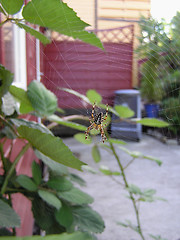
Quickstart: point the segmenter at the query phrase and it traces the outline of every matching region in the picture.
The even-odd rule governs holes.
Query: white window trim
[[[14,24],[13,25],[14,43],[14,82],[13,84],[18,87],[22,88],[26,90],[27,88],[27,72],[26,53],[26,33],[25,31]],[[15,15],[15,17],[20,18],[22,17],[21,13],[19,13]]]

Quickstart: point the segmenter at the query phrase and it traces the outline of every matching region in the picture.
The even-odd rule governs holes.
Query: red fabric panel
[[[58,89],[58,87],[63,87],[72,89],[84,94],[85,94],[88,89],[94,89],[102,95],[105,103],[111,104],[114,97],[114,91],[121,89],[132,89],[132,66],[133,48],[132,43],[104,43],[105,51],[81,42],[74,41],[54,41],[54,42],[46,46],[44,50],[44,74],[43,81],[47,88],[53,91],[58,96],[59,106],[66,108],[78,108],[82,107],[81,100],[73,96]]]

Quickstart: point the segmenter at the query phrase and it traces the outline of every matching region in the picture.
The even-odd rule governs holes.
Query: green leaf
[[[65,113],[64,109],[58,107],[56,110],[58,112],[64,114]]]
[[[135,123],[140,123],[145,126],[156,127],[160,128],[163,127],[168,127],[169,125],[170,124],[164,121],[160,120],[159,120],[155,118],[144,118],[140,120],[135,121],[137,122]]]
[[[12,236],[13,234],[11,231],[6,228],[0,228],[0,237],[5,236]]]
[[[59,163],[54,161],[50,158],[46,156],[40,152],[36,149],[35,152],[36,156],[47,165],[50,169],[51,170],[55,173],[62,175],[66,175],[68,174],[68,170],[67,167]]]
[[[0,227],[20,227],[20,219],[18,215],[16,213],[8,204],[1,200],[0,201]]]
[[[100,152],[98,146],[96,145],[94,145],[92,149],[92,153],[91,151],[94,160],[96,163],[100,162],[101,158]]]
[[[27,32],[29,33],[37,39],[39,39],[44,45],[45,43],[45,45],[50,43],[52,41],[43,34],[31,27],[25,24],[20,23],[16,23],[17,26],[23,29]]]
[[[52,136],[52,132],[42,124],[37,123],[37,122],[25,120],[26,119],[15,119],[11,118],[10,120],[14,123],[16,127],[25,126],[26,126],[30,128],[37,129],[44,133],[51,134]]]
[[[141,156],[145,159],[146,159],[156,162],[160,167],[162,165],[162,161],[158,159],[151,156],[143,155]]]
[[[112,143],[117,144],[126,145],[127,143],[121,140],[120,140],[113,138],[109,138],[108,141]]]
[[[0,98],[8,92],[9,88],[13,81],[13,74],[3,66],[1,64],[0,66]]]
[[[37,236],[39,235],[34,236],[18,237],[1,237],[1,240],[93,240],[92,236],[91,236],[87,233],[76,231],[77,232],[69,233],[57,234],[42,236]]]
[[[52,115],[46,118],[49,119],[47,120],[54,122],[58,123],[58,124],[62,125],[75,129],[82,131],[84,131],[88,128],[86,126],[76,123],[64,120],[56,115]]]
[[[31,143],[31,145],[41,152],[45,155],[49,157],[53,160],[60,163],[73,168],[80,170],[82,165],[85,164],[75,157],[70,150],[63,142],[59,137],[52,136],[51,134],[42,133],[40,130],[30,128],[26,126],[20,126],[17,130],[20,135]]]
[[[63,199],[72,203],[79,204],[77,205],[85,204],[89,204],[93,202],[93,198],[86,193],[83,192],[77,188],[74,187],[72,188],[68,191],[60,192],[58,192],[58,196]]]
[[[72,181],[80,185],[81,186],[86,186],[86,183],[82,178],[75,174],[71,173],[70,176],[71,181]]]
[[[129,108],[125,106],[120,105],[116,105],[115,107],[115,111],[118,113],[120,118],[128,118],[133,117],[135,113],[133,112],[135,111],[133,111]]]
[[[158,159],[151,156],[145,155],[140,152],[136,151],[131,151],[126,148],[119,146],[119,148],[134,158],[142,158],[150,160],[156,162],[160,167],[162,163],[163,162]]]
[[[62,1],[56,0],[40,0],[42,1],[36,0],[32,0],[25,6],[22,13],[25,20],[33,24],[36,24],[50,29],[58,32],[65,35],[70,36],[71,36],[76,39],[77,38],[83,41],[91,44],[101,48],[103,49],[102,43],[100,41],[96,36],[94,33],[90,33],[86,31],[84,31],[85,27],[89,26],[90,25],[81,20],[73,10],[73,9],[69,8],[67,4]]]
[[[9,90],[10,92],[15,98],[19,103],[20,101],[20,109],[19,109],[21,114],[25,114],[31,112],[35,111],[34,110],[34,108],[33,108],[31,103],[28,98],[27,93],[24,89],[19,88],[15,86],[11,85]]]
[[[45,87],[42,83],[35,80],[29,84],[27,94],[30,101],[35,110],[42,116],[47,116],[51,115],[56,111],[57,107],[57,99],[55,95],[52,92],[45,88]]]
[[[39,195],[45,202],[54,207],[57,209],[60,209],[62,204],[61,205],[61,201],[52,193],[45,190],[38,190],[38,193]]]
[[[114,172],[110,170],[107,166],[101,165],[99,169],[103,174],[107,175],[111,176],[109,175],[113,175],[117,176],[121,175],[120,172],[114,171]]]
[[[141,189],[137,186],[133,184],[132,185],[131,183],[127,189],[128,191],[134,194],[142,194],[142,193]]]
[[[55,215],[56,219],[59,223],[61,225],[67,228],[68,228],[72,225],[73,221],[73,217],[71,208],[68,205],[64,204],[63,204],[60,210],[55,212]]]
[[[164,238],[163,239],[160,235],[154,236],[156,235],[149,234],[149,235],[152,239],[159,240],[168,240]]]
[[[34,161],[33,160],[32,167],[32,175],[34,180],[37,185],[39,185],[41,182],[42,178],[42,174],[41,169],[39,165],[39,164]]]
[[[33,0],[30,2],[24,7],[23,12],[23,17],[29,22],[42,26],[47,27],[58,32],[63,33],[63,31],[79,31],[90,25],[82,21],[81,21],[79,17],[78,18],[76,12],[73,11],[73,9],[69,8],[68,5],[57,0],[51,0],[50,2],[47,0]],[[66,16],[68,16],[68,20],[67,18]],[[46,6],[46,8],[43,7]]]
[[[32,180],[31,178],[25,175],[19,175],[16,179],[16,180],[20,185],[21,186],[26,189],[30,191],[35,191],[37,190],[37,186],[36,185]]]
[[[104,223],[100,215],[95,211],[90,208],[91,207],[86,206],[84,207],[81,206],[77,207],[73,207],[73,213],[76,224],[79,228],[85,231],[96,233],[100,233],[103,232],[105,225],[104,227]]]
[[[87,97],[92,104],[96,103],[97,104],[101,102],[102,100],[102,98],[100,94],[96,92],[98,91],[91,89],[87,91],[86,94]]]
[[[47,185],[51,188],[56,190],[57,191],[66,191],[70,190],[73,186],[73,184],[68,180],[64,177],[54,177],[50,179],[47,183]]]
[[[98,172],[93,168],[87,165],[83,165],[82,168],[83,171],[85,171],[89,172],[93,174],[97,174]]]
[[[78,133],[74,135],[74,138],[81,143],[86,144],[91,144],[92,143],[92,139],[89,135],[87,139],[85,139],[85,133]]]
[[[108,112],[110,112],[114,114],[119,117],[119,113],[114,110],[116,109],[112,108],[114,107],[108,106]],[[107,108],[107,105],[100,103],[99,102],[98,107],[105,109]]]
[[[139,228],[135,225],[130,222],[132,221],[126,220],[126,223],[120,222],[118,222],[116,223],[124,227],[129,228],[138,233],[139,233]]]
[[[20,11],[21,8],[23,4],[23,0],[1,0],[1,3],[3,7],[6,11],[7,13],[13,15]]]
[[[36,222],[42,230],[48,231],[53,225],[55,221],[54,216],[54,209],[50,206],[44,201],[40,198],[38,194],[36,194],[32,201],[32,210],[34,218]]]
[[[66,88],[62,88],[56,87],[59,89],[63,91],[67,92],[80,98],[84,101],[88,103],[88,104],[92,104],[91,103],[87,97],[85,95],[81,94],[78,92],[74,90]]]

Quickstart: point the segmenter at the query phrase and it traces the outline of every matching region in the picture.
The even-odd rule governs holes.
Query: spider
[[[85,139],[87,139],[90,131],[91,130],[93,129],[100,130],[101,135],[103,143],[104,143],[104,140],[108,140],[107,139],[105,135],[104,130],[104,128],[102,128],[107,125],[105,123],[103,127],[103,123],[107,118],[108,114],[108,104],[105,106],[107,106],[106,109],[106,113],[107,114],[103,115],[103,112],[97,113],[96,115],[95,110],[96,105],[95,102],[92,109],[91,118],[89,120],[91,124],[87,129],[85,133],[86,134]]]

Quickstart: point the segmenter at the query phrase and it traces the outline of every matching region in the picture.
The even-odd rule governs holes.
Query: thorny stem
[[[138,230],[140,235],[142,239],[142,240],[146,240],[145,239],[143,235],[140,222],[139,213],[138,207],[136,206],[136,202],[134,198],[132,193],[128,191],[129,193],[130,198],[132,201],[136,216]],[[125,174],[124,169],[117,154],[113,145],[111,142],[109,142],[111,149],[115,157],[120,168],[124,183],[126,188],[130,187],[129,186],[129,185],[126,178]]]
[[[7,185],[8,185],[8,182],[13,173],[14,170],[17,164],[21,158],[28,149],[30,146],[30,145],[28,142],[21,150],[15,159],[6,176],[1,190],[1,194],[3,195],[5,193]]]

